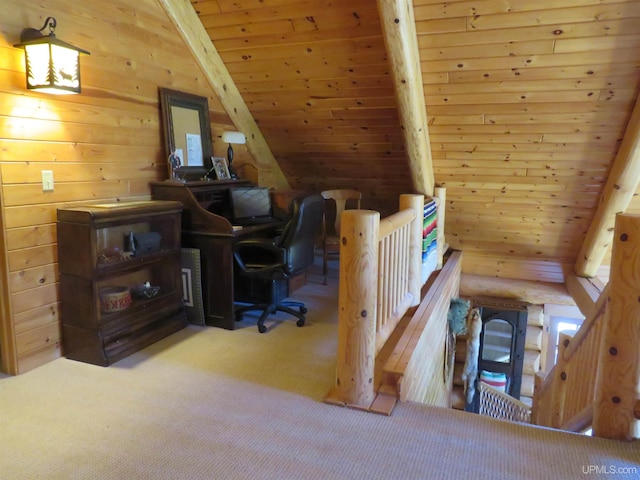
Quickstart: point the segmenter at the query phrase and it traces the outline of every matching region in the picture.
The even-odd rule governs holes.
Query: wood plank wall
[[[414,0],[436,182],[447,187],[447,235],[451,247],[465,251],[465,273],[493,272],[496,276],[562,282],[562,270],[571,265],[580,247],[637,94],[639,77],[640,3],[632,1],[596,1],[592,0],[493,2]],[[517,272],[518,258],[528,259],[521,277]]]
[[[411,180],[376,1],[360,0],[347,2],[319,1],[310,2],[284,1],[191,0],[194,7],[269,144],[292,188],[315,191],[339,188],[356,188],[363,192],[363,208],[378,210],[383,217],[396,212],[398,195],[412,192]]]
[[[521,0],[517,2],[413,0],[436,184],[447,187],[447,239],[452,247],[465,252],[464,273],[563,283],[565,271],[573,267],[636,98],[640,77],[640,4],[635,0]],[[389,213],[395,197],[411,188],[407,162],[378,14],[372,1],[360,0],[338,3],[327,0],[316,1],[190,0],[221,55],[293,188],[312,190],[343,187],[363,190],[363,206]]]
[[[109,0],[26,2],[15,0],[3,0],[0,21],[0,162],[3,228],[2,233],[2,315],[0,333],[0,349],[3,371],[12,374],[21,373],[61,356],[56,231],[56,208],[89,201],[121,201],[150,198],[149,181],[167,178],[157,87],[163,86],[204,96],[209,99],[215,155],[225,156],[226,148],[219,139],[223,129],[234,129],[226,114],[161,7],[153,0]],[[30,93],[25,88],[24,61],[22,50],[13,47],[24,27],[40,28],[48,15],[57,18],[56,37],[90,51],[91,55],[81,57],[82,91],[81,95],[59,96]],[[256,172],[243,147],[238,145],[236,157],[242,175],[247,178]],[[41,170],[53,170],[55,188],[53,192],[41,192]]]

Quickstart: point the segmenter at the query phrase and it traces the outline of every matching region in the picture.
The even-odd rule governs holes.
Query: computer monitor
[[[269,189],[265,187],[239,187],[230,189],[231,195],[232,216],[234,222],[240,222],[252,219],[265,217],[268,218],[272,216],[272,207]]]

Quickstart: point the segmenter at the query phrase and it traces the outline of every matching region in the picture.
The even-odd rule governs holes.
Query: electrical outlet
[[[49,170],[42,170],[42,188],[43,192],[50,192],[54,190],[54,186],[53,171]]]

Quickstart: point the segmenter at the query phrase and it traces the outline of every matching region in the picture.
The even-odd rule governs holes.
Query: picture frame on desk
[[[211,157],[212,168],[216,175],[216,179],[221,180],[227,180],[231,179],[231,178],[228,166],[227,161],[224,157]]]

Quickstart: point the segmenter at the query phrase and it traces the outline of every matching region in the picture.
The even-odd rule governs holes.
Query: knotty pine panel
[[[334,122],[338,126],[333,126],[330,121],[323,125],[316,125],[312,127],[297,126],[293,127],[288,127],[286,131],[297,139],[303,135],[312,138],[325,138],[329,137],[335,140],[351,137],[357,142],[365,133],[370,138],[392,138],[402,141],[401,135],[395,134],[390,134],[387,127],[390,122],[382,123],[375,125],[363,126],[357,127],[352,125],[346,126],[340,126],[339,122]],[[262,131],[271,132],[279,130],[276,125],[261,129]]]
[[[434,93],[425,88],[425,97],[428,105],[436,104],[445,105],[464,105],[468,104],[479,105],[497,104],[538,103],[552,103],[560,94],[556,91],[541,91],[529,92],[525,90],[513,92],[485,93],[475,93],[470,85],[468,91],[474,93],[449,94],[445,95]],[[561,96],[566,101],[592,103],[599,100],[602,90],[570,90],[568,91],[562,91]],[[620,90],[620,101],[624,101],[625,90]],[[630,91],[625,94],[630,96]]]
[[[317,57],[322,58],[325,62],[342,63],[344,58],[350,58],[355,55],[364,55],[371,61],[383,63],[385,58],[384,43],[381,37],[374,38],[333,41],[316,42],[312,47],[307,44],[296,44],[278,49],[259,47],[222,51],[220,53],[229,69],[234,70],[237,62],[250,65],[256,62],[282,62],[287,65],[304,65]],[[540,49],[540,53],[550,53],[551,47],[547,49]]]
[[[444,152],[444,157],[433,156],[439,161],[444,162],[448,165],[458,165],[463,168],[473,166],[485,165],[489,168],[498,168],[502,165],[508,168],[550,168],[561,167],[566,168],[588,166],[608,169],[609,163],[608,158],[598,151],[580,152],[571,151],[555,152],[511,152],[505,153],[498,151],[485,151],[477,149],[473,151],[452,151]]]
[[[57,302],[58,298],[58,284],[54,283],[41,286],[36,288],[15,293],[11,295],[13,311],[17,313],[23,312],[34,308],[46,306]]]
[[[22,333],[16,335],[16,347],[19,357],[52,348],[59,348],[61,341],[61,330],[59,322],[52,322],[39,326],[29,331]],[[24,371],[21,369],[21,373]]]
[[[554,53],[555,49],[555,39],[547,39],[522,42],[515,42],[511,41],[504,43],[496,43],[491,45],[491,50],[488,52],[486,44],[482,44],[455,46],[446,47],[442,46],[431,48],[421,48],[420,53],[420,58],[421,62],[429,62],[439,60],[455,59],[482,56],[487,58],[494,57],[531,55],[541,55]]]
[[[640,45],[640,35],[634,35],[622,35],[614,37],[609,36],[593,37],[586,39],[582,38],[578,39],[558,39],[555,43],[554,52],[558,53],[562,53],[599,50],[610,50],[623,43],[626,48],[638,48]]]
[[[33,247],[51,244],[55,244],[57,239],[57,232],[55,224],[49,224],[45,225],[39,225],[13,229],[9,229],[6,233],[5,237],[6,241],[7,251],[17,250],[23,248]]]
[[[59,303],[54,303],[48,305],[27,310],[14,315],[16,334],[32,331],[42,325],[47,325],[53,322],[59,322]]]
[[[580,246],[580,242],[575,242],[563,244],[552,243],[547,245],[525,239],[519,241],[513,238],[507,238],[503,240],[479,240],[467,235],[460,235],[455,232],[447,234],[447,240],[452,249],[465,251],[465,253],[474,252],[480,254],[499,252],[525,258],[539,258],[541,261],[547,258],[565,258],[569,257],[572,251],[576,249],[576,243]]]
[[[9,267],[9,272],[16,272],[25,269],[57,263],[57,244],[50,244],[41,246],[20,249],[11,252],[7,255]]]
[[[579,194],[584,193],[588,195],[598,195],[604,181],[604,175],[589,175],[584,172],[575,172],[559,175],[550,174],[537,176],[532,174],[522,175],[516,175],[509,177],[497,177],[485,176],[469,173],[463,176],[457,172],[449,173],[442,173],[442,184],[452,188],[459,188],[470,189],[469,193],[475,193],[482,192],[486,194],[498,189],[503,194],[508,191],[525,191],[532,193],[538,190],[573,193]]]
[[[545,179],[553,177],[562,178],[562,182],[569,182],[575,177],[584,177],[574,181],[594,181],[601,182],[606,179],[607,172],[605,168],[600,168],[596,166],[592,168],[586,167],[576,168],[572,165],[564,166],[558,166],[558,168],[547,167],[538,169],[528,168],[516,168],[509,164],[501,167],[499,164],[494,168],[489,167],[484,168],[480,166],[476,167],[469,166],[473,163],[480,165],[481,161],[475,162],[464,162],[446,161],[446,167],[435,166],[434,171],[444,179],[460,177],[460,168],[464,168],[465,178],[474,179],[479,176],[500,176],[506,179],[502,181],[511,181],[513,177],[524,177]],[[523,182],[522,178],[515,181]]]
[[[566,264],[538,259],[530,257],[529,258],[510,255],[506,253],[500,255],[482,254],[474,252],[465,252],[462,267],[463,274],[483,275],[496,277],[537,281],[555,283],[564,283],[564,276],[569,266]]]
[[[529,69],[554,67],[560,69],[567,66],[583,66],[587,72],[601,64],[616,63],[628,63],[630,59],[638,57],[633,49],[621,47],[616,50],[617,56],[611,57],[611,51],[606,50],[590,52],[558,53],[543,55],[527,55],[496,57],[461,57],[460,59],[438,60],[427,62],[421,62],[423,70],[434,72],[479,71],[484,71],[500,69],[508,69],[514,72],[524,69]]]
[[[55,186],[63,182],[123,180],[143,178],[148,180],[150,175],[161,176],[167,174],[167,166],[163,161],[161,165],[153,161],[149,162],[140,162],[130,158],[128,162],[122,161],[118,164],[90,163],[82,162],[74,163],[70,162],[62,163],[55,162],[51,163],[44,162],[8,163],[0,165],[4,185],[13,184],[36,183],[41,185],[41,170],[49,170],[53,172]]]
[[[57,212],[57,208],[64,208],[68,204],[45,204],[25,206],[21,206],[5,208],[3,213],[4,217],[4,224],[6,229],[10,229],[15,228],[52,223],[56,222]]]
[[[565,102],[559,93],[558,101],[551,103],[538,103],[494,104],[462,105],[432,105],[428,106],[428,113],[430,116],[479,114],[490,115],[500,114],[501,115],[524,114],[536,115],[539,114],[566,114],[570,113],[583,114],[594,114],[607,113],[613,111],[627,110],[631,108],[632,104],[624,105],[617,103],[608,102],[604,103],[592,102]]]
[[[262,30],[258,35],[242,36],[241,27],[233,27],[227,28],[227,32],[209,32],[216,35],[215,45],[220,53],[254,47],[271,48],[276,44],[301,43],[313,43],[329,39],[371,38],[380,35],[380,25],[377,19],[370,22],[359,23],[357,28],[353,28],[335,25],[324,26],[323,31],[313,30],[306,30],[302,31],[285,28],[285,32],[277,33],[270,33]]]
[[[24,269],[10,274],[10,280],[11,292],[15,293],[45,285],[49,285],[58,281],[58,270],[56,264],[50,264],[28,269]]]
[[[636,2],[620,2],[616,0],[605,0],[595,5],[590,1],[570,3],[579,6],[573,7],[566,7],[566,3],[559,4],[551,0],[551,5],[547,8],[534,2],[518,2],[523,6],[529,7],[529,11],[525,11],[521,7],[520,11],[506,12],[488,12],[484,14],[475,14],[472,18],[468,17],[468,28],[475,30],[488,30],[492,29],[525,27],[531,25],[551,25],[567,23],[573,23],[590,22],[594,20],[610,20],[634,17],[640,17],[640,5]]]
[[[590,76],[586,78],[551,79],[545,78],[531,80],[518,77],[500,81],[495,80],[488,74],[483,74],[483,79],[473,83],[474,93],[489,93],[549,91],[554,92],[568,90],[585,90],[589,91],[612,90],[616,91],[634,88],[640,75],[640,71],[637,69],[630,74],[614,76],[612,75]],[[447,83],[430,85],[427,89],[429,94],[464,94],[469,92],[470,85],[466,82]]]
[[[379,108],[392,107],[395,103],[395,96],[361,96],[355,97],[347,96],[336,98],[295,98],[265,99],[249,98],[245,101],[249,107],[259,112],[279,110],[299,110],[307,108],[315,108],[327,110],[334,109],[342,109],[357,108],[362,110],[372,108]]]
[[[62,340],[54,342],[47,342],[41,349],[37,349],[24,354],[19,355],[18,360],[19,369],[18,369],[17,373],[21,374],[58,358],[62,355]]]
[[[539,80],[543,81],[569,79],[582,83],[591,78],[612,77],[633,77],[637,75],[640,69],[639,63],[634,62],[624,62],[600,65],[579,65],[575,66],[531,68],[519,69],[506,69],[502,68],[466,71],[447,72],[447,79],[440,82],[425,82],[425,85],[433,83],[473,83],[478,84],[489,81],[532,81]]]
[[[553,25],[534,25],[520,26],[516,28],[504,28],[493,30],[467,30],[467,17],[462,17],[455,19],[435,19],[416,22],[418,37],[418,44],[420,48],[431,48],[441,46],[456,46],[486,44],[493,44],[502,42],[506,39],[515,39],[520,42],[560,38],[564,39],[598,37],[608,35],[614,36],[637,33],[637,18],[630,17],[618,19],[598,20],[582,23],[560,23]]]
[[[151,128],[138,127],[128,129],[116,126],[95,124],[96,128],[87,128],[87,125],[68,123],[52,120],[30,119],[24,121],[16,128],[16,118],[0,118],[0,131],[12,131],[12,138],[27,141],[36,141],[71,142],[75,140],[82,143],[114,144],[123,145],[136,145],[143,144],[150,145],[160,140],[157,127]]]
[[[305,79],[314,78],[347,78],[356,83],[359,77],[373,75],[388,79],[389,71],[388,64],[381,57],[379,53],[369,55],[371,62],[356,65],[353,60],[363,58],[361,54],[349,56],[343,56],[340,63],[334,59],[330,62],[320,58],[320,62],[311,62],[309,58],[301,59],[287,57],[279,62],[271,61],[261,61],[237,63],[229,65],[229,71],[234,78],[241,78],[247,81],[273,80],[286,81],[290,78],[301,78]],[[238,81],[239,89],[245,82]],[[309,92],[306,96],[314,96]],[[390,82],[388,87],[392,88]]]
[[[501,153],[507,156],[545,154],[549,159],[558,154],[569,153],[573,155],[578,159],[583,152],[588,155],[597,152],[604,156],[609,163],[611,160],[611,146],[594,144],[587,147],[583,144],[561,143],[537,143],[509,144],[505,143],[501,144],[491,143],[440,143],[435,141],[431,143],[432,150],[439,150],[447,152],[466,152],[472,154],[476,152],[484,153],[486,152],[497,153]]]
[[[318,0],[314,2],[294,1],[281,1],[277,2],[269,1],[269,8],[265,9],[260,5],[249,5],[245,2],[235,2],[225,8],[218,0],[221,7],[219,12],[206,13],[202,6],[210,2],[192,2],[204,25],[216,28],[232,25],[240,25],[249,26],[275,22],[281,20],[290,21],[295,18],[306,18],[308,23],[317,25],[325,19],[335,21],[341,18],[347,18],[352,23],[356,23],[367,17],[377,21],[378,17],[376,4],[370,5],[367,9],[359,8],[355,16],[353,4],[338,3],[328,0]]]
[[[5,185],[2,189],[6,207],[24,205],[31,205],[45,203],[58,203],[70,201],[83,200],[88,202],[93,201],[116,197],[126,199],[129,195],[129,186],[127,181],[117,181],[89,182],[74,182],[55,184],[54,191],[50,192],[42,192],[42,185],[32,184],[27,184]]]
[[[320,36],[327,31],[333,35],[329,38],[345,38],[337,32],[330,32],[338,28],[345,30],[354,29],[367,24],[379,24],[377,4],[369,2],[360,2],[338,3],[327,1],[318,1],[314,2],[290,2],[276,6],[270,3],[266,8],[262,6],[241,11],[237,9],[228,13],[224,13],[210,15],[199,13],[203,26],[211,33],[222,38],[236,37],[238,29],[245,33],[245,37],[259,36],[276,33],[282,34],[304,32],[313,32]]]
[[[299,92],[313,90],[314,96],[319,95],[323,95],[336,94],[348,89],[355,91],[362,91],[366,89],[384,87],[388,87],[388,82],[385,78],[375,77],[359,79],[355,84],[347,78],[342,78],[322,80],[289,79],[282,81],[270,78],[269,79],[245,82],[241,87],[239,91],[254,94],[286,90],[290,92],[295,91]],[[446,75],[438,75],[440,82],[446,81]]]

